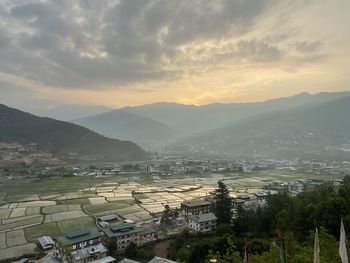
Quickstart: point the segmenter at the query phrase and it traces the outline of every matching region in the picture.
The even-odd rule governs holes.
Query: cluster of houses
[[[39,237],[38,242],[43,250],[48,251],[54,251],[53,256],[45,258],[44,263],[70,262],[77,263],[105,263],[116,262],[114,258],[108,255],[108,250],[104,244],[110,238],[114,237],[117,245],[117,252],[122,253],[132,242],[138,246],[157,239],[157,232],[149,225],[143,226],[139,226],[129,220],[126,220],[116,214],[111,214],[96,218],[96,223],[98,228],[94,228],[88,229],[82,228],[58,237],[54,240],[49,236]],[[191,231],[202,232],[211,232],[215,230],[217,218],[212,211],[212,202],[205,200],[195,200],[191,201],[185,201],[181,204],[182,216],[185,219],[186,225]],[[168,263],[175,262],[155,256],[149,263]],[[135,262],[128,259],[125,259],[119,262]]]

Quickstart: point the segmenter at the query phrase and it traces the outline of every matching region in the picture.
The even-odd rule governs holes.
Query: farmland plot
[[[8,247],[11,247],[16,246],[23,245],[27,243],[24,233],[23,229],[19,229],[21,230],[18,230],[6,232],[6,238],[7,242],[6,242]]]

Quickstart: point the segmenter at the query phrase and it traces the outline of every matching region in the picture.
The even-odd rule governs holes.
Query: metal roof
[[[94,239],[100,238],[101,234],[95,229],[79,229],[77,230],[62,236],[58,237],[57,236],[57,241],[62,244],[65,245],[71,245],[75,244]]]
[[[157,257],[155,257],[151,260],[147,263],[177,263],[177,262],[166,259],[159,257],[155,256]]]
[[[116,261],[114,260],[116,259],[110,256],[107,256],[93,261],[88,262],[91,263],[108,263]]]
[[[188,207],[206,206],[211,205],[211,203],[207,201],[203,200],[195,200],[191,201],[185,201],[180,204]]]
[[[106,215],[98,217],[97,219],[101,221],[108,221],[117,220],[120,218],[115,214],[108,214],[110,215]]]
[[[51,237],[49,236],[43,236],[38,239],[38,240],[42,248],[45,249],[51,248],[55,244]]]
[[[199,223],[210,221],[217,220],[217,218],[214,213],[203,213],[205,214],[191,215],[189,218],[189,219]]]

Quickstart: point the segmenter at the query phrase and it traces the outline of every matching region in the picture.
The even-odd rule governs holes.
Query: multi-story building
[[[107,256],[108,249],[101,243],[101,236],[100,232],[95,229],[79,229],[77,230],[57,238],[57,244],[61,255],[64,255],[70,259],[70,262],[77,263],[98,262],[102,262],[106,263],[110,262],[114,262],[115,259]]]
[[[117,238],[118,250],[120,251],[124,250],[129,246],[131,242],[133,242],[138,245],[140,244],[140,235],[141,229],[136,227],[135,224],[131,223],[122,223],[115,225],[111,225],[111,226],[107,228],[103,228],[102,230],[109,238],[111,237],[115,237]]]
[[[216,228],[217,222],[217,218],[214,213],[206,213],[204,214],[192,215],[188,217],[189,227],[190,229],[199,232],[211,232],[215,230]]]
[[[181,203],[181,210],[183,215],[187,216],[191,215],[195,215],[205,213],[207,213],[211,211],[212,206],[211,202],[203,200],[195,200],[191,201],[185,201]]]

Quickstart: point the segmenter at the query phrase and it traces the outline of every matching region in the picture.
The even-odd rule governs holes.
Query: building
[[[143,244],[151,241],[155,241],[157,239],[157,235],[155,230],[151,227],[149,226],[144,226],[140,232],[140,243]]]
[[[132,260],[125,258],[120,261],[117,263],[140,263],[140,262]]]
[[[148,261],[148,263],[177,263],[177,262],[166,259],[159,257],[158,258],[157,256],[152,259],[153,260]]]
[[[202,232],[211,232],[215,230],[216,228],[217,222],[217,218],[214,213],[206,213],[204,214],[192,215],[188,217],[189,227],[190,229],[195,231]]]
[[[212,206],[211,202],[210,202],[203,200],[194,200],[192,201],[185,201],[181,203],[181,208],[182,214],[186,216],[191,215],[195,215],[205,213],[207,213],[211,211]]]
[[[131,223],[120,223],[122,224],[112,225],[107,228],[102,229],[106,236],[111,237],[115,237],[117,238],[118,250],[121,251],[126,249],[130,244],[132,242],[136,243],[138,246],[140,243],[140,234],[141,230],[140,228],[136,228],[135,224]]]
[[[103,262],[107,263],[108,262],[114,262],[115,259],[107,256],[108,249],[103,245],[100,243],[96,244],[98,245],[94,245],[79,249],[72,252],[71,254],[73,262],[78,263],[82,263],[93,262],[98,261],[102,263]]]
[[[60,248],[68,248],[74,251],[88,246],[95,245],[99,244],[101,240],[101,236],[100,232],[95,229],[79,229],[72,232],[57,238],[57,242]]]
[[[104,228],[109,227],[111,223],[114,223],[120,220],[119,216],[115,214],[108,214],[110,215],[106,215],[98,217],[97,218],[97,222],[100,227]]]
[[[42,249],[47,250],[51,249],[53,248],[55,244],[51,237],[49,236],[43,236],[39,238],[38,241]]]
[[[101,243],[101,236],[100,232],[95,229],[79,229],[77,230],[57,238],[57,242],[59,249],[60,253],[66,254],[71,260],[68,262],[79,263],[85,263],[89,262],[100,263],[105,263],[114,262],[115,259],[107,256],[108,249]],[[69,251],[69,255],[67,255],[67,251]]]

